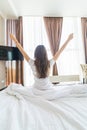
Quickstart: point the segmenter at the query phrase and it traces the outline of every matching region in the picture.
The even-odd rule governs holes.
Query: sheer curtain
[[[80,66],[81,63],[84,63],[85,59],[84,58],[84,50],[82,38],[81,20],[81,18],[77,17],[66,17],[64,18],[63,19],[63,27],[61,41],[60,46],[61,48],[61,46],[64,42],[68,36],[69,34],[73,32],[74,33],[74,37],[73,40],[70,41],[70,42],[63,52],[60,56],[58,60],[57,61],[58,68],[59,70],[59,74],[62,75],[69,75],[78,74],[76,75],[80,74],[81,69]]]
[[[24,39],[23,37],[24,41],[24,48],[25,50],[31,58],[35,58],[33,57],[34,55],[34,51],[37,45],[41,44],[45,45],[48,55],[48,58],[51,58],[52,57],[49,45],[47,36],[44,26],[43,18],[41,17],[23,17],[23,33]],[[32,71],[31,71],[30,67],[26,61],[24,59],[24,82],[25,86],[27,86],[32,85],[34,80],[33,79]]]
[[[61,37],[60,48],[65,41],[69,34],[73,32],[74,33],[74,37],[72,41],[69,42],[71,42],[66,48],[60,56],[58,60],[57,61],[58,71],[59,75],[65,75],[80,74],[80,63],[84,63],[84,50],[82,42],[81,23],[81,19],[76,17],[72,18],[73,17],[67,17],[63,18],[62,36]],[[49,41],[46,32],[43,19],[42,17],[23,17],[23,30],[24,48],[25,50],[32,59],[33,57],[35,47],[39,44],[41,44],[45,45],[46,48],[48,53],[49,59],[53,57],[52,56],[49,45]],[[26,61],[24,61],[24,84],[25,86],[29,86],[33,84],[33,77],[32,72],[30,68],[30,67]],[[52,75],[52,70],[51,73]]]

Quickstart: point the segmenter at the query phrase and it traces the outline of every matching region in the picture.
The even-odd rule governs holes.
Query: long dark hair
[[[35,59],[35,64],[38,74],[39,79],[40,78],[44,78],[48,76],[49,64],[49,63],[46,50],[44,46],[42,45],[40,45],[36,47],[34,55]]]

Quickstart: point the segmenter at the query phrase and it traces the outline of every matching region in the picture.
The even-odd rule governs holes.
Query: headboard
[[[3,61],[10,60],[23,60],[23,57],[21,53],[18,49],[17,47],[1,46],[0,47],[0,60],[5,60]]]
[[[80,80],[80,79],[79,75],[60,75],[56,76],[50,76],[50,81],[55,84],[57,83],[66,82],[79,82]]]

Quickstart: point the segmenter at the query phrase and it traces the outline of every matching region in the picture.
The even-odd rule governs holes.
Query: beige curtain
[[[6,83],[7,87],[11,82],[19,83],[23,84],[23,61],[7,61],[6,64],[6,70],[7,74],[5,75],[7,75],[6,79]],[[18,40],[21,44],[23,47],[23,26],[22,17],[17,18],[19,19],[8,19],[6,22],[6,28],[7,26],[6,30],[7,34],[7,38],[6,42],[7,46],[15,46],[14,42],[11,40],[9,35],[10,33],[14,34],[17,38]]]
[[[87,65],[87,18],[86,17],[82,17],[81,19],[82,29],[83,40],[85,53],[85,62]]]
[[[61,17],[44,17],[44,21],[46,29],[46,30],[48,37],[49,41],[52,54],[54,56],[57,51],[58,51],[60,43],[61,38],[62,28],[63,18]],[[56,63],[55,63],[53,67],[53,75],[58,75],[58,71]]]

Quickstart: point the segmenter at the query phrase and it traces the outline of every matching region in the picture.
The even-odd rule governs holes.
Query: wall
[[[6,74],[5,67],[5,61],[0,61],[0,89],[4,87],[5,85]],[[0,45],[5,45],[5,19],[0,16]]]
[[[5,33],[5,19],[0,16],[0,45],[5,45],[5,36],[6,38]]]

